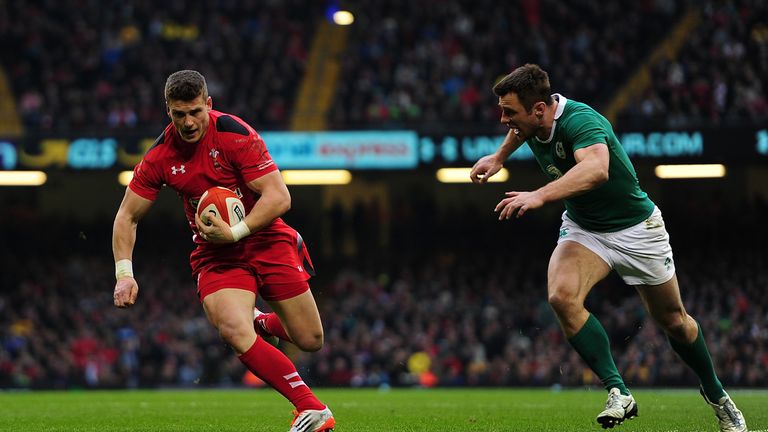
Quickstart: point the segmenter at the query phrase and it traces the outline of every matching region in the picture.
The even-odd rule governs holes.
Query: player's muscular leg
[[[698,327],[695,321],[685,310],[680,293],[677,279],[675,274],[669,281],[659,285],[641,285],[635,287],[639,293],[647,309],[656,322],[660,325],[668,336],[680,342],[691,343],[696,340],[698,333]]]
[[[324,341],[324,337],[322,325],[316,303],[311,292],[309,290],[297,296],[286,300],[268,302],[273,311],[277,314],[286,331],[291,338],[294,344],[304,351],[317,351],[322,348]]]
[[[581,244],[571,241],[566,241],[559,244],[555,249],[550,259],[548,271],[548,300],[555,313],[566,336],[570,337],[576,334],[588,319],[589,315],[584,306],[585,299],[592,287],[606,276],[610,271],[609,265],[597,255]]]
[[[255,294],[250,291],[239,289],[222,289],[206,296],[203,300],[203,306],[209,320],[217,329],[222,339],[234,349],[238,355],[248,350],[254,343],[257,337],[253,325],[253,309],[255,302]]]

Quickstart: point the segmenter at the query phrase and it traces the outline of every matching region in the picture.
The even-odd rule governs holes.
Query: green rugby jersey
[[[641,188],[635,171],[627,155],[614,133],[610,122],[604,117],[586,104],[567,99],[561,95],[555,94],[559,101],[555,114],[552,132],[548,140],[542,141],[535,137],[526,140],[541,168],[553,180],[558,179],[576,164],[574,151],[598,143],[603,143],[608,146],[610,156],[608,180],[596,188],[583,194],[564,200],[568,216],[580,226],[585,229],[598,232],[615,232],[637,224],[646,219],[651,215],[655,205]]]

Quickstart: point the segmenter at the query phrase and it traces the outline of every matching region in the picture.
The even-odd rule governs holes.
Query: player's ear
[[[210,96],[209,95],[206,101],[206,105],[209,110],[212,109],[212,97]]]

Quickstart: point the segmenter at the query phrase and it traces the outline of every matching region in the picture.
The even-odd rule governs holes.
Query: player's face
[[[542,119],[543,109],[540,105],[546,105],[542,102],[536,103],[529,113],[522,105],[516,93],[511,92],[499,98],[499,105],[501,109],[501,123],[508,127],[519,137],[524,140],[529,138],[536,134],[542,127]]]
[[[174,125],[182,140],[189,143],[196,143],[202,138],[207,130],[209,123],[209,112],[212,108],[212,101],[211,97],[203,98],[202,94],[193,100],[189,101],[169,100],[167,103],[167,108],[168,114]]]

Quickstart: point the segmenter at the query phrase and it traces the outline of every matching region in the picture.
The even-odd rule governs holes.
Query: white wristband
[[[120,280],[119,279],[128,277],[132,278],[134,277],[133,273],[132,264],[131,260],[127,259],[123,259],[115,262],[115,273],[116,279]]]
[[[234,241],[236,242],[245,237],[251,234],[251,232],[244,220],[231,227],[231,231],[233,236]]]

